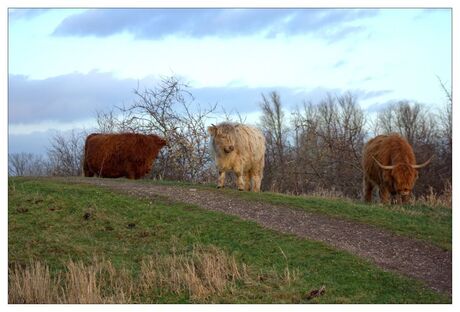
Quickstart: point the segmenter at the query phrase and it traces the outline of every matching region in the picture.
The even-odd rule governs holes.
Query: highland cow
[[[390,199],[390,195],[395,198],[399,202],[406,203],[409,199],[416,180],[418,176],[417,170],[428,165],[432,158],[417,166],[412,146],[406,140],[397,134],[391,134],[389,135],[380,135],[370,140],[364,147],[362,164],[363,166],[363,187],[364,199],[367,203],[372,201],[372,194],[374,187],[378,187],[380,200],[383,203],[388,203]]]
[[[126,177],[129,179],[138,179],[149,173],[152,168],[153,163],[161,148],[166,145],[166,141],[155,135],[145,135],[132,133],[112,134],[103,134],[93,133],[86,138],[84,153],[84,162],[83,167],[85,176],[90,177],[95,176],[110,178]]]
[[[211,147],[219,173],[218,183],[217,187],[220,188],[224,187],[225,179],[225,175],[227,171],[233,171],[237,179],[237,186],[239,190],[243,190],[259,192],[263,174],[265,151],[265,139],[260,130],[243,124],[223,123],[208,127],[208,131],[211,136]]]

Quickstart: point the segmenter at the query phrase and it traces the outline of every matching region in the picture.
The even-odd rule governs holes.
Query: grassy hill
[[[312,213],[318,213],[330,216],[359,222],[376,226],[388,230],[397,234],[426,241],[447,250],[452,250],[452,209],[441,205],[433,206],[421,203],[417,203],[408,205],[392,205],[368,204],[357,202],[344,198],[329,198],[310,196],[295,196],[277,193],[265,192],[260,193],[246,192],[242,192],[232,189],[216,190],[215,186],[207,185],[195,185],[183,182],[169,181],[154,181],[144,180],[143,183],[150,183],[188,187],[196,187],[219,192],[225,192],[229,195],[254,201],[265,202],[271,204],[284,206]]]
[[[64,183],[49,179],[10,178],[8,189],[8,222],[9,302],[94,302],[187,303],[412,303],[449,303],[452,298],[427,289],[419,282],[381,270],[368,262],[347,253],[335,250],[325,245],[268,230],[254,223],[216,212],[211,212],[192,205],[173,203],[165,198],[157,197],[153,200],[145,200],[86,185]],[[376,221],[361,218],[364,213],[345,201],[341,210],[325,198],[308,206],[308,200],[281,195],[237,193],[247,199],[281,203],[300,209],[315,209],[322,212],[378,224],[388,217],[377,214]],[[437,212],[420,206],[418,216],[399,211],[387,213],[405,216],[409,219],[422,215],[429,221],[417,220],[410,231],[446,246],[450,246],[450,232],[442,232],[447,237],[432,239],[433,223],[428,216]],[[325,286],[324,295],[308,299],[310,292]],[[439,217],[442,227],[449,223],[443,211]],[[418,231],[425,221],[428,232]],[[405,226],[404,222],[395,226],[396,231]],[[383,223],[393,223],[392,218]]]

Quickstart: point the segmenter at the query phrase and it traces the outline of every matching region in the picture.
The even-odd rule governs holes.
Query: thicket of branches
[[[442,109],[434,112],[423,104],[400,101],[374,114],[369,114],[362,110],[353,94],[327,95],[317,103],[306,101],[287,116],[280,94],[274,91],[268,94],[262,94],[260,104],[262,115],[258,126],[263,130],[267,144],[265,169],[262,190],[301,194],[321,191],[359,198],[362,191],[362,179],[361,158],[363,146],[367,140],[376,135],[396,132],[405,136],[412,145],[419,163],[434,155],[431,164],[422,170],[414,192],[419,195],[428,191],[441,193],[446,184],[451,184],[452,162],[452,94],[441,84],[446,96],[446,102]],[[217,175],[210,153],[207,126],[215,120],[216,106],[200,107],[188,90],[188,86],[174,77],[164,79],[152,89],[135,89],[136,100],[128,106],[116,107],[110,112],[97,112],[97,132],[109,133],[124,132],[153,133],[166,138],[169,144],[161,150],[149,178],[178,180],[196,182],[214,182]],[[51,141],[46,158],[28,154],[11,154],[9,158],[9,175],[82,175],[83,144],[88,132],[72,132],[70,136],[56,134]],[[245,120],[238,114],[236,122]],[[226,113],[224,119],[231,120],[231,116]]]
[[[289,122],[285,117],[280,99],[276,93],[272,93],[268,98],[264,96],[261,103],[263,114],[261,125],[267,139],[267,166],[263,182],[264,189],[281,192],[308,193],[324,190],[354,198],[360,198],[362,191],[362,173],[361,162],[363,146],[369,139],[378,134],[399,133],[408,139],[413,148],[419,164],[434,156],[430,165],[422,170],[414,191],[417,195],[433,191],[440,194],[451,181],[452,163],[452,118],[451,102],[447,102],[444,108],[436,113],[431,112],[422,104],[403,101],[392,104],[374,116],[367,116],[351,93],[336,96],[328,95],[318,103],[305,102],[302,107],[295,109]]]
[[[8,155],[8,174],[11,176],[77,176],[82,174],[83,153],[84,141],[87,135],[85,131],[80,132],[72,131],[67,135],[59,132],[55,133],[50,140],[50,145],[47,149],[46,155],[38,155],[30,153],[12,153]]]
[[[168,144],[160,151],[150,176],[152,178],[178,180],[196,182],[209,182],[215,177],[215,171],[209,151],[209,137],[207,133],[207,123],[208,119],[216,109],[215,105],[203,109],[194,99],[187,86],[174,77],[163,78],[154,89],[143,89],[137,88],[134,92],[136,99],[131,105],[117,108],[107,113],[98,113],[99,132],[133,132],[159,135],[167,139]]]
[[[47,176],[50,172],[49,168],[50,164],[43,156],[30,153],[12,153],[8,155],[8,174],[11,176]]]

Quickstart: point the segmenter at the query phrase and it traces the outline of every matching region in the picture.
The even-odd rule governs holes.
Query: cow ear
[[[212,125],[207,128],[208,132],[211,136],[215,136],[217,133],[217,128],[214,124],[210,124]]]

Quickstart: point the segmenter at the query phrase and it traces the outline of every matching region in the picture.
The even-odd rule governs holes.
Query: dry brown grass
[[[150,256],[141,263],[141,274],[140,278],[142,286],[145,290],[157,289],[177,293],[187,292],[191,299],[198,300],[205,299],[211,295],[221,293],[225,290],[231,290],[237,280],[244,280],[248,278],[247,269],[246,264],[239,265],[233,256],[229,256],[223,251],[213,246],[209,247],[196,246],[193,250],[192,254],[187,256],[183,255],[179,255],[174,252],[170,255],[164,257]]]
[[[440,193],[436,193],[431,185],[427,194],[420,196],[416,198],[414,197],[410,200],[410,204],[417,204],[426,205],[432,207],[441,207],[452,208],[452,186],[450,182],[446,182],[444,189]],[[331,199],[339,199],[345,201],[351,202],[355,201],[351,198],[346,196],[341,192],[333,188],[329,189],[318,186],[318,187],[308,193],[301,194],[299,195],[308,198],[314,197],[318,198]],[[412,215],[418,215],[415,211]],[[296,194],[291,194],[287,193],[290,195],[294,195]]]
[[[424,204],[433,207],[440,207],[452,208],[452,184],[449,182],[447,182],[444,187],[444,189],[440,194],[436,193],[432,187],[429,188],[429,191],[427,195],[421,196],[415,200],[415,203],[420,204]]]
[[[284,271],[283,272],[282,279],[283,283],[288,285],[290,286],[292,281],[293,282],[296,281],[298,278],[299,273],[297,269],[295,270],[293,270],[289,268],[288,259],[281,247],[277,247],[280,249],[282,255],[286,262]]]
[[[328,198],[337,199],[348,199],[342,191],[337,190],[333,187],[330,189],[325,188],[318,186],[312,191],[305,195],[312,197]]]
[[[206,302],[212,295],[231,294],[236,290],[238,281],[243,285],[254,285],[259,279],[257,274],[250,274],[247,266],[237,262],[234,256],[229,255],[224,251],[213,246],[195,246],[191,252],[178,253],[173,250],[169,255],[151,255],[142,260],[140,264],[140,273],[135,277],[124,269],[116,269],[110,261],[94,257],[91,263],[87,264],[70,260],[65,264],[65,270],[52,275],[48,266],[38,261],[25,266],[13,265],[9,271],[9,282],[8,299],[9,303],[129,303],[144,302],[146,297],[149,302],[155,302],[166,294],[185,294],[189,297],[191,302]],[[289,286],[296,278],[296,271],[291,269],[286,265],[284,272],[278,273],[274,271],[267,276],[267,281],[278,281]]]
[[[60,280],[57,278],[52,278],[50,274],[48,266],[44,265],[40,262],[36,262],[24,268],[23,268],[18,265],[9,270],[9,286],[8,299],[9,303],[50,303],[54,302],[56,294],[59,292],[59,288]]]
[[[110,261],[94,259],[90,265],[86,265],[81,262],[74,262],[70,260],[67,264],[67,270],[63,279],[65,282],[62,291],[62,295],[60,299],[64,303],[118,303],[131,302],[131,297],[133,294],[133,289],[132,280],[129,274],[123,269],[117,271]]]
[[[81,262],[68,261],[66,265],[66,271],[58,274],[53,277],[50,273],[49,267],[38,261],[34,262],[27,266],[23,267],[16,265],[9,271],[9,284],[8,299],[9,303],[119,303],[131,301],[132,287],[132,282],[127,273],[123,270],[116,270],[109,261],[95,259],[88,266]]]
[[[321,186],[316,186],[315,189],[311,190],[309,192],[298,194],[299,193],[287,192],[284,193],[288,195],[299,196],[306,198],[313,198],[334,199],[338,199],[348,201],[354,201],[349,197],[348,197],[342,192],[333,188],[329,189]]]

